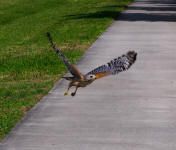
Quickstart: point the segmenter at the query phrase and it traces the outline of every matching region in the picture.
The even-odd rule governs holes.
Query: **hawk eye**
[[[93,75],[90,75],[90,78],[93,78]]]

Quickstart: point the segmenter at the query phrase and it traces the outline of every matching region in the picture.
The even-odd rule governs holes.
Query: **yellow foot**
[[[75,96],[76,93],[71,93],[71,96]]]
[[[68,89],[64,94],[64,96],[68,94]]]

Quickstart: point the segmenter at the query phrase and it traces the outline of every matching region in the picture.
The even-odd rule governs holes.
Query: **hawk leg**
[[[72,86],[69,84],[68,88],[64,94],[65,97],[67,95],[69,90]]]
[[[76,86],[75,92],[73,92],[72,91],[71,96],[75,96],[76,92],[77,92],[78,86]]]

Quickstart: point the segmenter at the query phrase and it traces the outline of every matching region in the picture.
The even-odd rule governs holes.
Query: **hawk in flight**
[[[73,76],[69,77],[61,77],[64,78],[70,81],[68,88],[64,95],[67,95],[69,90],[72,86],[76,86],[76,90],[70,95],[75,96],[76,93],[78,88],[81,87],[85,87],[90,84],[97,79],[98,79],[105,76],[118,74],[118,73],[126,70],[130,68],[131,65],[135,62],[137,55],[138,54],[134,51],[130,51],[123,55],[119,57],[112,60],[106,64],[98,67],[91,71],[86,74],[79,73],[81,72],[62,54],[60,50],[56,48],[52,40],[51,36],[49,32],[47,32],[47,36],[50,42],[52,47],[54,50],[61,58],[64,62],[69,71]]]

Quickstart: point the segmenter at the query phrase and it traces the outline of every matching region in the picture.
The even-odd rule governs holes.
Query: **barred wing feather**
[[[96,76],[96,78],[100,78],[108,75],[113,75],[118,74],[118,73],[126,70],[129,69],[131,65],[135,62],[137,54],[135,51],[129,51],[127,54],[123,55],[122,56],[117,58],[113,60],[112,60],[106,64],[98,67],[91,71],[86,74],[87,75],[88,75],[92,74]]]
[[[76,67],[72,64],[71,63],[60,51],[60,50],[56,48],[52,40],[51,36],[49,32],[47,32],[47,36],[50,42],[52,47],[54,50],[61,58],[64,62],[66,66],[72,75],[80,79],[81,78],[83,78],[83,76]]]

